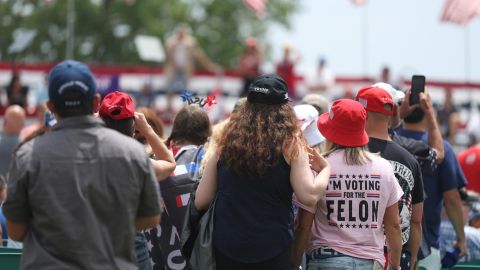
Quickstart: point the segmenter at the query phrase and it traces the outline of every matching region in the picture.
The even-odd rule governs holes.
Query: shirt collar
[[[427,132],[419,131],[410,130],[402,128],[400,129],[399,130],[399,134],[402,135],[413,138],[419,140],[423,139],[422,138],[426,133]]]
[[[92,115],[87,115],[85,116],[80,116],[70,117],[59,120],[57,124],[52,128],[52,130],[56,130],[74,128],[84,128],[94,126],[105,126],[104,122],[99,118]]]

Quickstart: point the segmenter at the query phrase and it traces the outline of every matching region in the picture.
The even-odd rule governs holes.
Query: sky
[[[284,44],[291,44],[303,57],[296,71],[301,74],[314,69],[320,57],[326,57],[330,67],[337,75],[350,76],[378,76],[383,65],[388,65],[394,77],[403,76],[408,78],[413,74],[423,74],[428,78],[445,81],[468,81],[480,83],[480,17],[476,18],[465,27],[440,21],[444,0],[368,0],[366,5],[360,7],[353,5],[351,0],[298,0],[301,6],[300,11],[292,18],[290,30],[276,25],[272,27],[268,34],[268,38],[273,45],[273,59],[280,59]]]

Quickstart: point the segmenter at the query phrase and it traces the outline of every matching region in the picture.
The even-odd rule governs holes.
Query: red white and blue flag
[[[181,208],[187,206],[189,201],[190,195],[190,193],[184,193],[186,194],[181,194],[176,196],[176,203],[178,208]]]

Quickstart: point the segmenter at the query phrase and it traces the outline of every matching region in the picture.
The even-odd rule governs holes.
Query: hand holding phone
[[[424,92],[425,86],[425,76],[421,75],[414,75],[412,76],[411,85],[410,97],[409,101],[410,105],[420,104],[420,92]]]

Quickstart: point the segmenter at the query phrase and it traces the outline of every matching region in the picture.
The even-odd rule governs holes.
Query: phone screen
[[[412,83],[410,97],[410,105],[419,104],[420,100],[419,94],[422,92],[424,92],[425,86],[425,76],[421,75],[413,75],[412,78]]]

